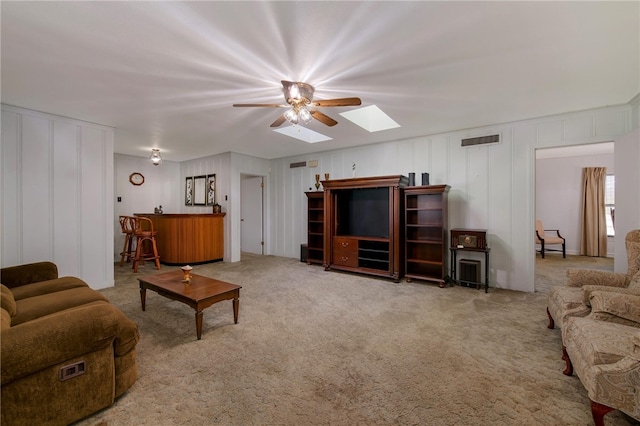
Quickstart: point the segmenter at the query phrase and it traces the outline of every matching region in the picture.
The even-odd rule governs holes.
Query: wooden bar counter
[[[154,228],[157,233],[156,241],[161,263],[169,265],[190,265],[223,260],[224,253],[224,229],[223,224],[225,213],[195,214],[147,214],[137,213],[136,216],[147,217],[152,220]]]

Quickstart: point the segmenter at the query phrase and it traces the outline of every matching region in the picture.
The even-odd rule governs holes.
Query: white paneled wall
[[[217,199],[225,213],[225,261],[240,261],[240,181],[242,175],[265,176],[265,254],[299,258],[301,244],[306,242],[306,192],[315,185],[315,173],[329,173],[331,178],[352,177],[352,164],[356,163],[356,177],[415,173],[418,184],[421,172],[429,172],[431,184],[450,184],[449,227],[488,228],[491,249],[490,282],[498,287],[534,292],[535,148],[613,141],[638,127],[640,109],[637,96],[629,105],[614,107],[360,147],[273,160],[267,160],[234,153],[227,153],[179,163],[164,162],[156,168],[146,159],[113,154],[114,129],[108,127],[2,105],[2,147],[1,243],[0,264],[4,266],[40,260],[52,260],[58,264],[61,274],[80,276],[96,289],[113,285],[113,260],[121,248],[117,215],[149,211],[161,203],[166,213],[203,213],[211,211],[211,207],[184,206],[184,181],[186,177],[215,173],[217,177]],[[625,186],[631,193],[629,217],[618,211],[616,219],[628,222],[626,226],[639,227],[638,137],[637,133],[624,140],[627,154],[615,154],[617,187],[620,183],[621,165],[628,171]],[[496,145],[461,148],[460,138],[490,134],[496,132],[502,134],[502,142]],[[134,171],[142,172],[146,177],[143,187],[132,187],[127,178]],[[290,162],[318,160],[317,168],[289,168]],[[620,249],[616,243],[616,271]]]
[[[616,206],[615,224],[616,228],[616,234],[622,236],[631,230],[640,228],[640,129],[636,128],[631,132],[615,140],[614,160],[616,169],[616,186],[615,190]],[[623,238],[615,238],[615,272],[627,273],[627,263],[625,242]]]
[[[534,291],[535,249],[533,235],[535,216],[534,206],[535,176],[535,148],[610,141],[630,131],[632,123],[631,106],[619,106],[519,122],[367,146],[272,160],[271,188],[272,236],[272,254],[298,258],[300,244],[306,242],[305,191],[313,186],[315,173],[329,173],[332,178],[352,177],[351,165],[356,162],[356,176],[368,176],[416,173],[417,183],[422,172],[430,172],[430,184],[451,184],[449,211],[449,227],[487,228],[491,250],[490,280],[493,286],[530,292]],[[464,148],[459,145],[463,137],[500,133],[503,140],[499,144]],[[291,162],[318,160],[318,168],[288,168]]]
[[[2,225],[1,265],[5,266],[47,260],[57,264],[61,275],[73,275],[82,278],[93,288],[103,288],[113,285],[113,163],[114,128],[3,105],[2,110],[2,195],[1,199]]]

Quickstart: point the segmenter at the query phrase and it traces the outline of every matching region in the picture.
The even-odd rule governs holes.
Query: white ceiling
[[[152,147],[160,148],[164,159],[180,161],[231,151],[268,159],[432,134],[629,102],[640,90],[640,2],[99,2],[1,2],[1,94],[3,103],[117,127],[115,153],[148,156]],[[316,99],[359,96],[364,106],[377,105],[402,127],[371,134],[338,115],[350,108],[325,108],[321,109],[340,123],[331,129],[314,120],[309,127],[334,139],[312,145],[272,131],[269,126],[283,111],[279,109],[230,107],[234,103],[282,103],[280,79],[309,82],[316,87]]]

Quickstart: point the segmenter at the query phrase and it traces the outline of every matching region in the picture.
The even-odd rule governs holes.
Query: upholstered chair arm
[[[640,295],[634,295],[605,291],[593,291],[590,296],[591,312],[591,316],[596,319],[620,323],[626,325],[632,326],[640,328]]]
[[[2,360],[1,369],[1,381],[2,385],[55,365],[105,348],[120,342],[120,348],[116,352],[130,350],[131,342],[138,339],[137,328],[131,329],[131,324],[122,323],[123,314],[114,306],[105,302],[97,302],[43,317],[3,330],[1,335],[0,356]]]
[[[0,282],[4,285],[10,288],[32,283],[50,280],[58,278],[58,271],[57,267],[54,263],[46,261],[47,262],[39,262],[3,268],[0,271]]]
[[[626,274],[595,270],[579,269],[568,269],[566,273],[567,277],[567,285],[571,287],[581,287],[585,285],[597,285],[615,287],[628,287],[629,279]]]
[[[588,383],[587,389],[589,397],[591,400],[622,411],[636,419],[640,419],[640,405],[638,402],[637,390],[638,384],[637,380],[640,375],[640,361],[632,356],[628,356],[615,363],[595,365],[587,370],[588,380],[583,380],[583,384]]]

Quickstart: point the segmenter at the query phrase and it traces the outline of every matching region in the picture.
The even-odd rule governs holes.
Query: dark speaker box
[[[307,262],[308,254],[308,245],[306,244],[301,244],[300,251],[300,261],[303,262]]]

